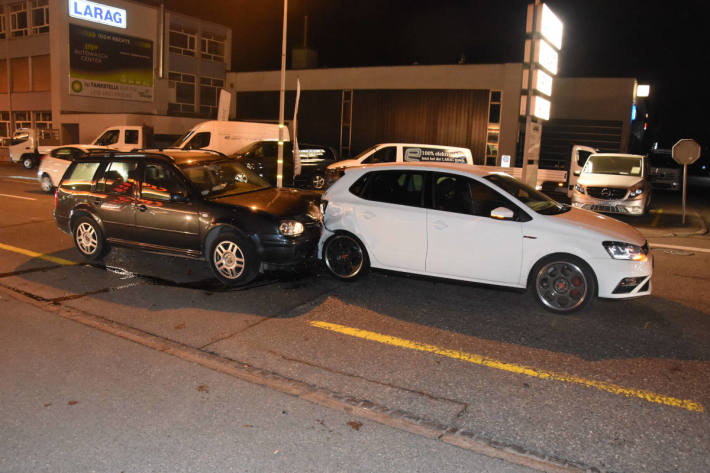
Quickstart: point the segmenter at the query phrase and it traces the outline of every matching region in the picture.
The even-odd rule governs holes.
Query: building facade
[[[216,117],[220,89],[224,87],[231,60],[231,30],[227,27],[151,6],[123,0],[112,0],[110,4],[79,0],[0,0],[0,136],[10,136],[18,128],[33,127],[54,135],[62,143],[85,142],[93,138],[105,127],[120,124],[143,124],[153,127],[156,133],[180,133],[199,120]]]
[[[289,70],[286,76],[286,117],[292,119],[297,79],[301,85],[298,119],[298,140],[328,145],[339,151],[341,158],[352,156],[374,144],[382,142],[411,142],[440,144],[470,148],[476,164],[499,165],[509,157],[512,165],[522,165],[520,106],[523,63],[505,64],[373,67],[357,68]],[[543,123],[540,168],[565,168],[573,144],[592,146],[608,152],[624,152],[628,150],[636,80],[632,79],[558,78],[554,81],[550,121]],[[278,118],[280,76],[278,71],[228,73],[227,83],[236,98],[236,119],[274,121]]]

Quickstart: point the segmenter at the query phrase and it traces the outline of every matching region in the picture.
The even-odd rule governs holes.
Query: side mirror
[[[581,173],[581,171],[580,170],[576,170],[573,172],[574,176],[575,176],[579,177]]]
[[[490,216],[492,218],[502,220],[511,220],[515,217],[515,213],[510,209],[501,206],[496,208],[491,211]]]

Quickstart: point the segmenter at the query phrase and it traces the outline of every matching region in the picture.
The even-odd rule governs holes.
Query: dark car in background
[[[283,185],[320,190],[325,187],[325,173],[328,166],[336,161],[334,151],[326,146],[299,143],[299,153],[301,161],[301,173],[294,177],[294,166],[293,143],[288,141],[284,143]],[[277,167],[278,142],[274,140],[265,140],[252,143],[232,156],[272,185],[276,185]]]
[[[655,189],[680,190],[682,186],[682,166],[673,159],[671,149],[652,149],[648,152],[647,157],[649,164],[649,172],[648,179],[651,185]]]
[[[59,228],[72,235],[76,248],[86,259],[97,259],[104,255],[110,245],[120,245],[161,253],[207,260],[216,278],[226,286],[241,286],[249,283],[263,270],[293,269],[313,258],[320,233],[319,193],[285,188],[277,189],[238,162],[219,153],[200,151],[172,151],[168,153],[102,153],[75,160],[68,169],[56,191],[54,217]]]

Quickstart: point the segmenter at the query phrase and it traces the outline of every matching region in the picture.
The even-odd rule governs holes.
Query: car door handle
[[[147,206],[144,204],[139,204],[137,207],[139,211],[144,212],[147,210]]]
[[[376,216],[373,212],[369,211],[365,211],[360,215],[364,218],[369,220]]]
[[[448,225],[442,220],[438,220],[433,222],[432,223],[433,227],[437,229],[438,230],[442,230],[448,227]]]

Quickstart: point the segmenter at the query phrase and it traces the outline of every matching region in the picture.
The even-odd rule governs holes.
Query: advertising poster
[[[95,30],[70,23],[69,41],[70,49],[70,95],[148,102],[154,101],[153,62],[153,41],[105,31]]]

